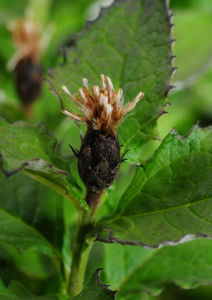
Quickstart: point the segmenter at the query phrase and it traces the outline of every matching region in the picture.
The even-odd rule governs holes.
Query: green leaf
[[[105,300],[114,300],[116,292],[114,291],[109,290],[107,285],[102,284],[100,279],[99,276],[101,269],[97,270],[93,276],[92,276],[87,285],[80,294],[71,298],[70,300],[100,300],[98,299]]]
[[[112,244],[106,244],[100,243],[104,245],[104,261],[102,264],[103,268],[102,275],[103,280],[111,285],[111,289],[119,290],[119,288],[125,280],[127,278],[133,273],[142,262],[149,259],[155,250],[150,249],[146,249],[142,247],[138,246],[133,246],[126,245],[124,246],[116,243]]]
[[[61,273],[56,269],[56,265],[52,264],[52,257],[33,250],[21,251],[17,251],[17,249],[7,244],[2,244],[1,242],[0,247],[0,277],[7,285],[12,281],[17,281],[22,283],[28,289],[34,293],[45,294],[51,292],[51,294],[56,294],[60,289],[61,279],[60,277]]]
[[[2,174],[0,174],[0,207],[15,216],[22,219],[26,223],[37,230],[53,244],[56,248],[60,249],[62,248],[64,228],[63,213],[63,197],[39,183],[26,176],[21,174],[17,174],[8,178],[7,178]]]
[[[137,267],[126,275],[125,280],[122,281],[117,288],[121,290],[120,291],[117,296],[117,300],[132,299],[139,293],[144,292],[154,295],[160,294],[165,284],[172,282],[184,289],[190,289],[200,285],[212,285],[212,279],[211,273],[212,263],[212,259],[211,255],[212,247],[212,240],[198,239],[197,240],[172,247],[164,247],[150,253],[145,259],[141,260]],[[126,249],[126,256],[128,251]],[[132,296],[128,298],[129,294]],[[124,259],[123,254],[122,257]]]
[[[14,281],[11,283],[9,287],[6,287],[0,279],[0,294],[1,300],[29,300],[27,299],[34,300],[56,300],[60,299],[54,296],[36,296],[34,295],[30,292],[23,286],[19,283]]]
[[[146,164],[145,169],[138,167],[133,182],[125,193],[121,200],[114,216],[100,222],[98,235],[97,239],[110,242],[117,242],[125,244],[132,244],[147,245],[151,247],[156,247],[168,244],[176,243],[194,238],[197,236],[212,236],[212,219],[210,214],[212,202],[212,187],[211,183],[212,173],[212,128],[202,129],[195,127],[189,136],[182,138],[173,132],[166,137],[151,161]]]
[[[105,257],[103,273],[104,282],[110,282],[111,288],[118,289],[117,300],[123,300],[128,299],[132,300],[137,299],[143,299],[140,293],[151,295],[158,295],[163,289],[166,284],[172,282],[184,289],[189,289],[194,288],[199,285],[211,285],[212,280],[211,271],[212,260],[211,256],[212,244],[212,240],[202,239],[197,239],[197,240],[175,246],[162,248],[154,250],[148,250],[138,246],[124,246],[116,244],[104,244],[104,253]]]
[[[34,249],[35,250],[48,255],[60,255],[57,251],[46,239],[30,226],[25,223],[19,218],[12,215],[4,210],[5,209],[0,208],[0,225],[1,229],[0,234],[0,242],[3,242],[13,246],[20,250]]]
[[[13,124],[10,124],[3,120],[0,120],[0,167],[6,176],[10,176],[20,171],[21,171],[26,175],[36,180],[58,192],[72,201],[76,208],[80,209],[84,203],[81,197],[81,190],[72,176],[70,175],[69,162],[62,157],[59,153],[56,139],[50,136],[46,128],[41,124],[37,126],[32,125],[19,121]]]
[[[0,92],[0,113],[1,117],[2,117],[9,121],[9,122],[13,122],[17,120],[23,119],[23,112],[22,112],[20,107],[17,106],[19,105],[15,105],[7,99],[5,98],[7,97],[3,97],[3,99],[1,99],[1,90]]]
[[[116,0],[113,5],[106,9],[103,9],[99,18],[94,22],[89,24],[82,34],[75,39],[75,46],[70,48],[66,67],[59,67],[53,72],[53,76],[50,80],[51,87],[60,98],[62,106],[73,111],[74,107],[73,103],[62,93],[61,86],[64,84],[69,87],[72,93],[76,93],[81,85],[82,78],[88,78],[90,86],[100,84],[100,74],[104,74],[110,76],[117,90],[120,86],[124,91],[125,102],[131,101],[141,89],[145,94],[144,98],[137,106],[134,112],[132,122],[137,127],[131,126],[128,127],[127,135],[125,135],[126,129],[128,122],[123,122],[120,126],[120,143],[124,142],[128,146],[133,145],[129,159],[132,161],[137,161],[139,148],[143,142],[150,138],[157,137],[156,122],[166,102],[165,97],[170,86],[169,81],[172,70],[171,63],[172,58],[171,54],[170,39],[170,18],[167,6],[165,0],[134,0],[132,5],[132,0]],[[136,127],[137,139],[134,137]]]

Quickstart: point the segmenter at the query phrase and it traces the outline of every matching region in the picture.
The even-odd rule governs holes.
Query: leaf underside
[[[122,122],[119,129],[119,133],[120,143],[124,145],[124,150],[130,148],[130,154],[127,158],[133,162],[138,161],[138,155],[141,146],[147,139],[157,137],[156,123],[159,116],[162,112],[166,102],[165,98],[170,88],[170,78],[172,71],[172,60],[170,32],[171,27],[170,20],[170,15],[165,0],[133,0],[116,0],[113,5],[108,8],[102,10],[99,18],[95,21],[88,24],[86,29],[78,36],[73,41],[74,46],[67,51],[68,56],[66,66],[60,67],[54,70],[49,81],[53,91],[56,93],[60,100],[62,107],[73,111],[75,109],[73,103],[61,90],[61,86],[65,85],[71,90],[72,94],[76,93],[82,85],[82,78],[88,78],[90,87],[96,85],[100,85],[100,74],[104,74],[110,77],[116,89],[120,87],[123,89],[125,102],[131,101],[141,90],[145,93],[144,98],[137,105],[135,111]],[[127,126],[131,121],[134,126]]]
[[[6,287],[0,278],[0,299],[3,300],[30,300],[59,300],[59,298],[52,296],[36,296],[32,294],[23,286],[19,283],[15,281],[12,282],[9,287]]]
[[[23,222],[21,222],[22,226],[28,228],[33,228],[36,230],[58,249],[62,249],[64,227],[63,214],[63,197],[39,183],[26,176],[21,174],[17,174],[8,178],[7,178],[2,174],[0,174],[0,208],[6,213],[8,212],[13,220],[18,223],[20,218]],[[10,229],[12,223],[8,221],[9,222],[3,227],[6,231],[3,239],[3,230],[1,230],[1,241],[10,242],[7,235]],[[22,235],[14,226],[13,230],[19,244],[19,249],[21,249],[22,242]],[[15,241],[13,245],[17,246]],[[29,248],[33,246],[29,244]],[[0,222],[4,220],[1,218]]]
[[[173,244],[193,239],[198,236],[212,236],[212,220],[211,216],[212,196],[212,187],[211,183],[212,173],[212,128],[202,129],[195,127],[189,136],[182,138],[172,131],[165,139],[151,161],[146,164],[145,169],[138,167],[133,182],[120,200],[118,208],[114,216],[100,222],[97,239],[108,242],[116,242],[124,244],[135,244],[153,247],[157,247],[168,244]]]

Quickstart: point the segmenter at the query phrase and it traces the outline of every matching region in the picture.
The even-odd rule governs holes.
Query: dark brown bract
[[[77,95],[73,95],[65,85],[62,86],[62,90],[76,103],[82,114],[77,114],[64,108],[62,112],[70,118],[83,123],[87,125],[87,131],[83,140],[79,154],[71,147],[78,160],[78,167],[80,176],[87,188],[86,197],[86,201],[90,207],[97,207],[101,192],[107,189],[115,179],[124,156],[120,157],[120,148],[117,133],[118,124],[125,115],[134,109],[137,103],[141,100],[144,95],[141,91],[132,101],[125,105],[123,98],[123,90],[120,88],[116,91],[113,86],[111,79],[107,76],[101,74],[101,86],[93,85],[90,90],[87,78],[82,78],[83,87],[79,89]]]
[[[80,176],[87,188],[94,192],[100,192],[104,190],[110,186],[116,177],[120,167],[121,158],[120,157],[120,148],[117,135],[112,132],[106,135],[102,132],[91,128],[88,128],[82,144],[80,151],[78,155],[78,167]]]

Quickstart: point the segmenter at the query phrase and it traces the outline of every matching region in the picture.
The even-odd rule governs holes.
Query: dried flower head
[[[78,115],[67,110],[61,111],[66,115],[71,118],[82,122],[86,122],[88,126],[108,134],[111,130],[115,132],[118,124],[124,115],[130,111],[134,109],[138,101],[142,98],[144,94],[140,91],[134,100],[125,106],[123,103],[123,91],[120,87],[117,92],[114,89],[112,82],[110,78],[102,74],[101,77],[102,85],[101,87],[97,86],[92,86],[92,92],[90,92],[88,85],[88,80],[84,78],[82,81],[83,83],[83,87],[79,89],[78,95],[72,95],[66,86],[62,86],[62,90],[77,104],[84,116]]]
[[[16,66],[17,62],[26,57],[31,57],[35,61],[39,61],[40,59],[41,45],[41,37],[40,28],[39,24],[27,19],[18,19],[20,20],[15,20],[10,22],[8,26],[8,27],[11,32],[13,39],[14,43],[17,47],[17,51],[11,59],[8,64],[9,69],[13,69]]]
[[[10,31],[11,31],[14,43],[16,46],[17,50],[13,56],[8,63],[7,66],[9,70],[14,70],[16,89],[22,104],[24,112],[27,117],[31,115],[31,110],[32,104],[38,97],[40,93],[42,84],[42,70],[40,62],[40,58],[42,43],[40,28],[39,24],[36,23],[26,18],[27,19],[22,19],[11,21],[8,26]]]
[[[78,95],[72,95],[66,86],[62,86],[63,91],[78,105],[83,115],[78,115],[67,110],[61,111],[70,118],[78,121],[85,122],[88,128],[84,138],[79,152],[74,151],[74,152],[78,159],[78,168],[80,176],[87,188],[87,192],[86,201],[90,206],[97,205],[93,203],[99,198],[93,195],[101,194],[101,192],[110,186],[116,177],[121,163],[124,159],[120,155],[120,148],[118,138],[116,131],[118,123],[126,113],[134,109],[138,101],[145,95],[141,92],[136,96],[134,100],[125,106],[123,103],[123,92],[121,88],[116,92],[109,77],[101,75],[102,86],[92,86],[92,92],[90,92],[87,79],[83,79],[83,88],[80,88]]]

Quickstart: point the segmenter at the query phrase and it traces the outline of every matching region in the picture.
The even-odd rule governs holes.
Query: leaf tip
[[[110,296],[114,298],[111,299],[115,300],[117,292],[118,292],[117,290],[113,291],[109,289],[110,285],[104,284],[102,282],[100,276],[101,271],[102,273],[103,268],[98,268],[95,273],[95,275],[99,285],[100,285],[102,289],[106,291],[108,293],[109,293]]]

